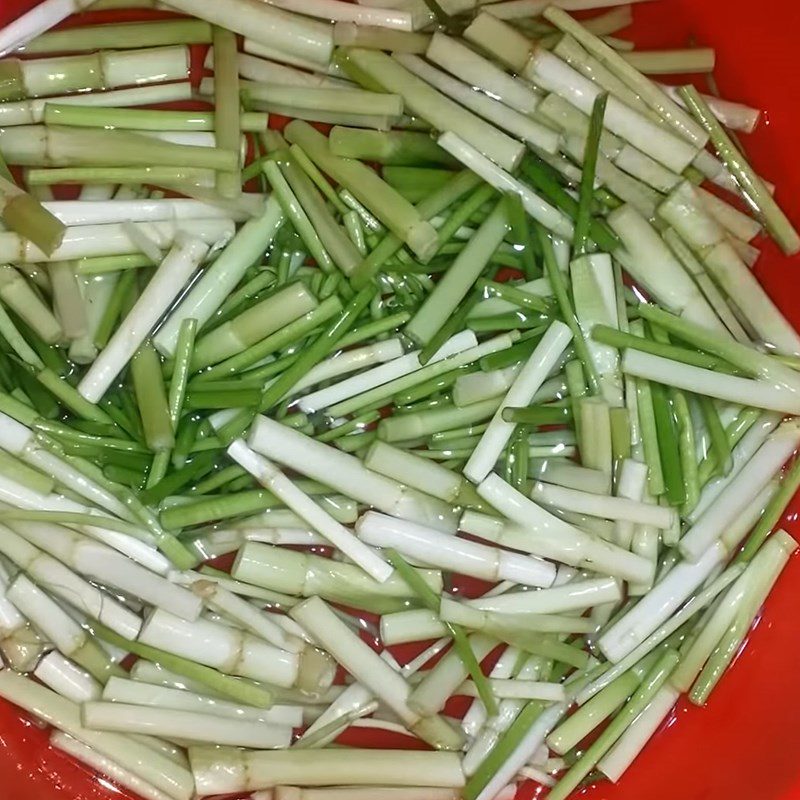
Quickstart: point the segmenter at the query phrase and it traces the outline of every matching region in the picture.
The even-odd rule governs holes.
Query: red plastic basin
[[[748,643],[703,710],[683,703],[616,787],[606,782],[582,792],[587,800],[792,800],[800,795],[800,559],[795,556],[780,579]],[[796,224],[800,224],[800,78],[797,65],[799,7],[797,0],[662,0],[635,5],[635,27],[619,35],[633,37],[641,47],[673,47],[696,43],[717,48],[717,80],[723,96],[765,109],[765,117],[755,133],[744,138],[746,149],[758,171],[778,186],[777,197]],[[48,746],[48,734],[24,720],[16,709],[0,700],[0,800],[121,800],[126,794]],[[786,316],[800,328],[800,257],[787,259],[767,243],[755,271]],[[36,3],[31,0],[0,0],[0,27]],[[800,504],[795,497],[783,525],[796,536],[800,536]],[[97,22],[139,18],[120,12],[86,17]],[[518,793],[525,800],[545,793],[531,783]]]

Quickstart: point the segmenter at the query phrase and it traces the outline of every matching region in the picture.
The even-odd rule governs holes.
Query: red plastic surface
[[[604,782],[580,795],[589,800],[791,800],[800,795],[800,559],[796,556],[782,575],[747,646],[703,710],[683,704],[616,787]],[[797,71],[797,33],[800,11],[796,0],[663,0],[635,5],[635,28],[621,35],[632,36],[643,47],[681,46],[693,42],[715,46],[717,53],[717,80],[723,96],[762,108],[767,114],[756,132],[744,138],[747,151],[760,173],[778,185],[778,198],[796,224],[800,224],[800,163],[796,154],[800,128],[800,82]],[[123,800],[114,786],[47,746],[47,733],[22,720],[17,710],[0,700],[0,799],[6,800]],[[755,271],[788,318],[800,328],[800,258],[785,259],[768,243]],[[0,26],[35,4],[32,0],[0,0]],[[788,510],[784,527],[800,537],[800,501],[796,497]],[[518,793],[521,800],[543,795],[538,786],[529,783]],[[116,14],[90,15],[95,21],[133,18]],[[396,739],[371,741],[373,745],[400,746]]]

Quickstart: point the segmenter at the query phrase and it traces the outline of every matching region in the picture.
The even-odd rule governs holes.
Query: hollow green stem
[[[158,452],[170,449],[174,444],[174,432],[167,399],[160,359],[154,347],[148,340],[139,349],[131,362],[131,375],[144,431],[145,440],[151,451]]]
[[[638,350],[696,366],[732,374],[741,374],[741,370],[732,365],[723,358],[671,344],[661,342],[624,332],[605,325],[595,325],[591,332],[591,338],[596,341],[619,349],[630,348]]]
[[[665,494],[670,505],[681,506],[686,500],[686,495],[682,472],[682,466],[679,443],[678,421],[666,387],[658,383],[651,383],[650,388],[658,442],[658,446],[665,486]]]
[[[504,198],[507,216],[511,227],[511,233],[515,247],[515,252],[520,256],[523,273],[528,281],[540,276],[541,271],[536,262],[533,239],[529,228],[527,215],[519,195],[515,193],[507,193]]]
[[[716,465],[713,474],[719,476],[727,475],[731,467],[731,456],[732,452],[723,426],[713,400],[704,396],[697,396],[704,422],[709,435],[710,452],[713,456]]]
[[[503,408],[502,417],[506,422],[517,423],[536,427],[546,425],[557,425],[571,422],[573,418],[573,410],[567,406],[557,407],[543,406],[524,408],[508,407]]]

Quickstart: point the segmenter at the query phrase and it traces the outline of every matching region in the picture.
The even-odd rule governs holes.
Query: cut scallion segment
[[[368,75],[386,90],[402,95],[407,110],[424,119],[439,130],[456,129],[462,137],[480,152],[505,169],[514,169],[523,155],[523,145],[485,122],[434,89],[386,54],[361,48],[351,48],[347,51],[347,61]]]
[[[680,95],[692,113],[707,132],[724,163],[733,176],[744,196],[756,214],[762,218],[767,229],[785,253],[790,255],[800,251],[800,236],[765,187],[761,178],[755,173],[697,91],[692,87],[687,86],[680,89]]]

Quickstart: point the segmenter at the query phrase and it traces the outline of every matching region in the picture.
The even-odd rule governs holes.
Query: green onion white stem
[[[88,540],[79,534],[65,527],[41,522],[29,522],[8,520],[9,527],[25,539],[49,553],[77,572],[90,577],[107,586],[112,586],[139,597],[149,603],[169,610],[187,619],[196,619],[200,612],[202,604],[197,597],[133,562],[127,557],[113,551],[110,547]]]
[[[15,100],[82,91],[109,89],[136,84],[144,84],[187,79],[189,67],[189,51],[185,45],[124,51],[103,51],[88,54],[5,62],[8,66],[16,66],[16,73],[4,87],[3,100]]]
[[[609,130],[621,137],[669,169],[679,173],[695,159],[697,149],[683,139],[658,125],[645,116],[625,105],[614,97],[609,97],[604,123]],[[526,78],[547,91],[554,92],[587,114],[591,112],[591,105],[601,89],[557,57],[542,49],[534,51],[523,72]]]
[[[628,0],[576,0],[557,0],[551,3],[544,0],[506,0],[506,2],[487,5],[486,12],[490,14],[496,13],[501,19],[510,18],[538,17],[550,6],[570,11],[576,11],[628,5]],[[588,22],[594,22],[591,17]],[[643,0],[634,0],[635,3]]]
[[[190,587],[197,596],[201,597],[205,605],[224,615],[226,619],[251,632],[279,648],[294,653],[301,653],[306,646],[299,637],[288,633],[275,621],[275,617],[264,612],[214,581],[202,579],[197,581],[192,573],[188,575],[182,574],[180,578],[170,577]]]
[[[275,8],[271,5],[250,3],[245,0],[236,0],[231,7],[223,10],[211,0],[169,0],[167,5],[171,8],[202,19],[240,34],[252,37],[258,42],[270,46],[275,46],[288,53],[309,59],[319,65],[325,65],[330,61],[333,46],[332,26]]]
[[[344,79],[349,83],[348,76],[335,59],[323,64],[293,53],[289,53],[276,47],[259,42],[245,36],[243,43],[244,52],[265,59],[305,70],[323,76],[327,75],[333,76],[337,79]]]
[[[505,421],[501,413],[505,407],[527,406],[541,387],[547,375],[572,339],[570,328],[556,320],[551,325],[525,364],[515,378],[489,425],[464,468],[464,474],[475,483],[479,483],[489,474],[513,432],[515,425]]]
[[[302,713],[300,707],[279,705],[266,709],[251,707],[189,691],[153,685],[136,680],[112,677],[102,690],[102,698],[106,701],[160,708],[199,712],[216,715],[220,717],[265,723],[274,725],[299,727],[302,723]]]
[[[741,103],[729,101],[713,95],[701,94],[701,97],[721,124],[728,129],[750,133],[756,128],[761,116],[761,111]],[[659,83],[658,86],[674,101],[686,109],[685,103],[681,97],[678,87]]]
[[[220,670],[284,686],[292,686],[298,681],[300,661],[297,655],[283,651],[247,633],[201,619],[188,622],[164,611],[154,610],[145,621],[139,639],[144,644],[162,649]],[[209,648],[206,642],[214,642],[214,649]]]
[[[388,787],[384,786],[346,787],[305,788],[280,786],[275,788],[274,793],[264,792],[253,794],[253,800],[458,800],[459,794],[457,789],[435,788],[426,786],[412,787]]]
[[[413,609],[382,615],[380,623],[380,629],[381,641],[388,647],[409,642],[420,641],[444,636],[448,636],[447,627],[434,612],[424,609]]]
[[[82,719],[85,726],[94,730],[128,733],[143,733],[194,742],[212,742],[222,745],[249,747],[261,749],[286,748],[290,742],[292,733],[290,726],[239,719],[228,719],[213,713],[148,707],[117,702],[106,702],[90,701],[82,706]]]
[[[356,88],[347,81],[312,72],[305,72],[296,68],[239,52],[237,61],[239,74],[242,79],[239,84],[240,89],[248,87],[246,81],[254,81],[260,83],[269,83],[279,86],[342,88]],[[199,88],[200,94],[206,97],[214,96],[214,78],[206,77],[201,80]],[[213,46],[208,52],[205,64],[206,69],[213,69]]]
[[[361,714],[364,710],[375,704],[374,695],[368,688],[358,682],[347,687],[328,707],[304,732],[298,741],[303,743],[296,746],[303,747],[307,746],[322,747],[334,740],[339,733],[346,728],[355,715]],[[395,663],[389,656],[381,656],[394,667]]]
[[[96,750],[77,739],[55,729],[50,735],[50,746],[70,756],[95,771],[113,780],[115,784],[138,795],[147,800],[168,800],[169,796],[131,771],[120,766],[116,761],[101,754]]]
[[[294,282],[278,290],[232,319],[215,328],[207,334],[199,338],[195,346],[191,362],[191,371],[197,371],[222,361],[243,351],[318,307],[318,302],[302,282]]]
[[[211,31],[209,25],[199,20],[159,20],[155,22],[125,22],[117,24],[94,25],[47,32],[25,46],[24,51],[26,55],[46,53],[71,52],[83,50],[114,49],[126,49],[185,44],[207,44],[211,42]]]
[[[75,129],[64,126],[17,126],[0,131],[0,140],[8,163],[31,167],[52,167],[161,166],[216,169],[236,167],[240,157],[236,151],[207,146],[211,141],[205,132],[179,132],[173,137],[169,131],[129,131],[118,129]],[[181,144],[185,140],[192,144]]]
[[[554,458],[555,459],[542,459],[534,461],[529,464],[529,475],[534,478],[545,483],[572,489],[579,489],[585,492],[597,495],[611,495],[611,477],[607,473],[579,466],[567,460]]]
[[[441,620],[479,631],[519,640],[519,646],[524,647],[524,635],[518,636],[519,631],[539,631],[548,633],[587,632],[591,625],[590,621],[570,615],[558,615],[533,613],[520,615],[512,615],[496,612],[479,610],[452,600],[442,599],[439,613]],[[494,597],[504,593],[488,593],[483,597]]]
[[[45,202],[44,207],[52,214],[66,225],[103,225],[128,221],[134,222],[155,222],[163,220],[198,219],[233,219],[238,222],[244,222],[248,217],[240,212],[232,212],[213,204],[182,197],[180,198],[169,198],[133,200],[56,200]]]
[[[404,581],[394,575],[381,584],[364,574],[361,569],[349,564],[332,562],[319,556],[291,551],[248,540],[238,552],[231,574],[237,579],[253,586],[303,597],[319,596],[332,602],[382,611],[402,608],[413,593]],[[419,570],[420,577],[435,591],[441,591],[441,573],[433,570]]]
[[[493,56],[499,61],[516,72],[520,72],[527,62],[534,46],[530,40],[518,30],[505,22],[501,21],[500,15],[491,13],[485,9],[481,10],[463,33],[464,38]],[[500,4],[494,3],[492,8],[497,9]]]
[[[140,252],[140,246],[132,239],[130,226],[123,224],[68,227],[61,245],[49,255],[41,251],[30,242],[12,233],[0,232],[0,260],[18,263],[29,263],[57,261],[69,261],[87,257],[120,255]],[[189,236],[211,244],[228,238],[233,234],[234,224],[227,219],[207,219],[203,220],[183,220],[179,222],[164,221],[151,223],[134,223],[136,232],[154,240],[159,248],[169,249],[179,236]]]
[[[10,580],[8,573],[4,566],[0,565],[0,638],[3,639],[13,635],[24,627],[26,623],[25,617],[21,614],[13,603],[7,599],[6,594]]]
[[[522,80],[512,77],[486,59],[459,41],[440,32],[435,32],[426,53],[426,57],[470,86],[477,87],[491,96],[498,98],[502,103],[524,114],[532,114],[536,109],[541,98],[540,94]]]
[[[759,610],[777,579],[791,556],[797,549],[797,542],[783,530],[778,530],[762,546],[759,552],[749,565],[745,574],[749,584],[736,618],[712,653],[691,691],[689,697],[692,702],[698,705],[703,705],[738,651]]]
[[[49,271],[53,293],[53,301],[55,314],[61,325],[65,336],[68,340],[72,341],[86,335],[88,328],[88,323],[86,311],[72,264],[63,262],[54,262],[49,265]]]
[[[599,61],[588,53],[570,34],[561,37],[553,49],[552,52],[586,77],[593,81],[625,104],[637,110],[642,110],[642,105],[637,95]],[[656,114],[655,119],[659,119]]]
[[[531,498],[544,505],[613,520],[627,521],[643,525],[652,525],[660,529],[669,528],[674,522],[677,513],[673,509],[620,497],[605,497],[576,489],[551,486],[537,481],[532,488]]]
[[[715,65],[715,52],[713,48],[694,47],[694,48],[649,51],[645,50],[621,54],[625,61],[640,72],[646,75],[653,75],[677,73],[683,74],[712,72]]]
[[[566,703],[555,703],[544,709],[537,717],[508,758],[493,775],[480,792],[476,795],[475,800],[491,800],[517,773],[520,768],[528,761],[530,757],[541,745],[551,730],[568,709]]]
[[[696,506],[686,517],[687,522],[694,523],[711,505],[718,496],[736,477],[764,443],[767,438],[775,429],[781,420],[780,415],[773,412],[767,412],[760,415],[736,444],[732,452],[732,457],[728,463],[724,465],[724,471],[720,471],[719,476],[712,479],[706,483]]]
[[[289,2],[285,0],[277,0],[272,4],[281,7],[285,7],[294,12],[335,22],[350,22],[359,25],[368,25],[403,31],[411,31],[413,27],[412,15],[408,12],[390,5],[386,8],[347,3],[340,0],[301,0]]]
[[[407,488],[364,467],[358,459],[314,440],[262,416],[256,419],[248,442],[254,450],[310,477],[324,481],[353,499],[376,508],[384,512],[450,532],[455,532],[455,520],[449,507],[444,503]]]
[[[292,394],[349,373],[396,360],[403,355],[402,342],[397,338],[392,338],[359,348],[350,349],[338,353],[314,367],[299,381],[292,387]]]
[[[793,452],[800,441],[800,433],[792,422],[786,422],[766,439],[748,461],[722,490],[714,503],[704,510],[682,538],[679,546],[682,556],[696,562],[710,545],[721,537],[724,531],[758,496]],[[741,446],[752,432],[761,433],[763,426],[753,428],[742,441]]]
[[[160,317],[182,290],[209,250],[201,240],[182,236],[161,264],[156,273],[108,344],[91,366],[79,385],[78,390],[86,399],[96,403],[104,394],[131,358],[138,347],[152,331]]]
[[[646,670],[641,664],[623,673],[599,693],[583,705],[565,720],[548,736],[547,743],[554,752],[562,756],[578,744],[605,719],[612,715],[640,684]]]
[[[435,231],[413,206],[388,185],[373,171],[360,162],[332,155],[326,138],[302,120],[294,120],[285,130],[287,140],[300,146],[317,165],[347,189],[416,253],[423,258],[433,254],[436,243]]]
[[[545,561],[503,551],[436,531],[417,524],[373,512],[367,512],[357,521],[355,530],[361,540],[378,547],[394,547],[414,561],[492,581],[509,580],[528,586],[550,586],[555,578],[555,569]]]
[[[597,578],[544,589],[534,592],[516,592],[490,598],[487,597],[464,601],[466,605],[483,610],[506,614],[559,614],[579,609],[585,609],[603,603],[619,601],[622,597],[620,582],[613,578]]]
[[[423,678],[415,687],[409,698],[409,703],[412,709],[426,717],[430,718],[444,707],[449,697],[453,696],[468,674],[468,670],[455,648],[451,648],[434,667],[425,673]],[[468,645],[479,663],[498,645],[497,640],[481,634],[473,634],[468,637]]]
[[[10,670],[3,670],[0,676],[0,695],[29,711],[58,729],[70,735],[131,771],[175,800],[189,800],[193,793],[192,776],[188,770],[130,737],[114,733],[102,734],[85,728],[81,722],[80,707],[37,683]]]
[[[420,162],[450,166],[454,165],[452,159],[444,153],[426,133],[411,131],[367,131],[355,128],[335,127],[331,132],[329,139],[331,150],[335,155],[382,163],[387,165],[416,167]]]
[[[122,167],[110,166],[79,166],[55,168],[31,168],[26,171],[26,179],[30,187],[60,184],[101,184],[114,183],[138,186],[144,182],[181,190],[188,194],[197,193],[213,186],[213,171],[204,168],[157,166]]]
[[[49,254],[61,243],[65,230],[64,222],[58,219],[32,196],[4,177],[0,174],[0,218],[3,224],[20,235],[33,241],[36,246]]]
[[[637,279],[668,309],[715,332],[724,333],[725,330],[695,284],[686,273],[682,265],[660,238],[653,227],[631,205],[625,205],[611,212],[606,219],[623,244],[625,250],[618,250],[616,254],[627,271]],[[643,262],[642,255],[646,250],[647,258]],[[642,270],[642,264],[647,264],[647,268]]]
[[[415,455],[413,451],[403,450],[381,441],[375,441],[364,458],[365,467],[394,480],[447,502],[458,503],[471,494],[470,488],[463,477],[433,462]]]
[[[331,517],[307,495],[297,488],[285,475],[266,459],[248,448],[242,440],[237,440],[227,450],[230,457],[254,475],[257,481],[281,499],[307,523],[379,582],[385,581],[393,571],[392,567],[384,561],[370,548],[363,545],[345,528]]]
[[[485,708],[480,700],[476,699],[464,715],[461,725],[462,729],[470,739],[474,738],[487,722],[488,716]],[[520,651],[514,647],[507,647],[503,651],[489,674],[490,679],[507,679],[514,675],[520,656]],[[498,705],[498,716],[501,712],[503,702]]]
[[[62,340],[64,333],[60,324],[50,309],[34,291],[25,279],[12,267],[4,264],[0,269],[0,299],[37,333],[46,344],[53,344]]]
[[[141,621],[138,616],[79,576],[59,561],[35,547],[10,529],[4,527],[2,552],[24,570],[41,585],[63,600],[67,598],[78,609],[103,622],[122,635],[130,637],[136,636],[141,625]],[[9,599],[16,604],[11,587],[9,591]],[[27,585],[18,587],[17,591],[22,593]]]
[[[280,110],[291,107],[299,112],[295,115],[302,119],[328,121],[327,114],[344,114],[369,117],[382,117],[395,121],[401,116],[403,108],[402,99],[397,95],[367,91],[354,88],[350,89],[320,87],[278,86],[270,84],[248,82],[244,90],[245,96],[260,108],[269,112],[284,113]]]
[[[619,355],[616,349],[593,341],[588,335],[595,324],[606,324],[617,328],[617,315],[614,279],[610,257],[604,253],[579,256],[571,262],[570,269],[574,307],[576,316],[586,340],[586,345],[599,380],[602,396],[611,406],[616,407],[623,405],[622,388],[622,378],[619,368]]]
[[[719,577],[712,581],[681,607],[679,611],[672,616],[626,656],[608,669],[578,693],[576,700],[581,706],[628,670],[637,666],[662,642],[670,636],[696,614],[707,607],[741,575],[744,569],[744,565],[735,565],[726,569]],[[680,669],[675,670],[672,683],[679,673]]]
[[[603,653],[613,662],[619,661],[627,655],[673,614],[711,574],[722,562],[726,555],[726,550],[720,542],[716,542],[694,563],[683,561],[679,563],[638,602],[633,608],[600,636],[598,644]]]
[[[657,381],[664,380],[667,375],[667,383],[675,387],[739,404],[794,414],[800,410],[800,403],[797,398],[795,390],[769,384],[765,381],[748,379],[719,373],[633,350],[626,350],[622,362],[623,371],[636,377]]]
[[[360,374],[344,380],[300,398],[298,402],[301,409],[307,413],[328,408],[351,398],[357,397],[397,379],[414,373],[423,369],[419,359],[419,351],[414,351]],[[431,358],[427,364],[434,364],[447,358],[475,347],[478,341],[471,332],[463,332],[444,343]]]
[[[638,94],[645,103],[658,113],[669,126],[675,129],[680,136],[701,149],[709,139],[703,129],[659,88],[625,61],[622,56],[597,37],[588,31],[583,25],[561,9],[552,7],[544,11],[545,18],[564,32],[570,34],[589,52],[603,63],[634,91]]]
[[[737,298],[740,310],[747,321],[763,340],[784,352],[793,353],[800,351],[800,339],[741,259],[727,242],[723,229],[706,210],[690,184],[685,182],[677,187],[659,207],[658,215],[671,225],[702,259],[707,269],[729,296]]]
[[[335,783],[351,785],[415,786],[422,774],[430,787],[462,787],[465,779],[456,753],[418,752],[372,749],[350,749],[348,759],[343,759],[340,748],[304,750],[300,749],[278,752],[237,751],[229,748],[193,747],[188,751],[198,794],[212,794],[245,792],[282,785],[323,786]],[[242,764],[242,769],[218,769],[229,764]]]
[[[480,360],[484,357],[508,349],[517,340],[516,331],[509,333],[502,333],[490,339],[432,363],[428,362],[424,367],[410,374],[402,376],[355,397],[328,407],[328,412],[336,417],[366,408],[375,407],[389,399],[413,388],[429,380],[434,379]],[[383,420],[378,427],[379,434],[383,429]],[[452,338],[457,340],[464,332]]]
[[[65,655],[87,669],[96,679],[105,681],[114,668],[108,657],[84,629],[48,595],[21,572],[9,587],[6,593],[8,600],[50,641]]]
[[[447,130],[438,137],[438,144],[457,159],[466,167],[474,172],[499,191],[519,195],[526,213],[553,233],[566,238],[571,238],[573,231],[572,222],[561,212],[539,196],[527,186],[507,172],[499,165],[495,164],[469,143],[451,130]],[[459,128],[459,135],[464,133]]]
[[[497,525],[493,519],[467,511],[460,522],[462,529],[498,543],[578,567],[594,567],[627,580],[647,580],[652,572],[652,566],[644,559],[594,536],[585,533],[554,516],[514,489],[496,475],[490,474],[478,487],[478,493],[493,507],[517,524],[509,528],[500,521]]]
[[[334,45],[348,47],[357,47],[380,50],[387,50],[393,53],[407,53],[424,54],[430,40],[429,35],[422,33],[410,33],[367,24],[355,24],[351,22],[340,21],[334,23]]]
[[[125,505],[105,489],[37,442],[33,431],[5,414],[0,416],[0,446],[19,457],[24,461],[51,476],[58,482],[66,486],[105,510],[123,518],[129,518]]]
[[[597,763],[619,739],[632,722],[642,713],[650,702],[664,685],[679,660],[679,655],[675,650],[667,649],[649,670],[639,687],[609,725],[587,749],[551,791],[553,800],[566,798]]]
[[[291,616],[305,628],[321,646],[325,647],[360,682],[386,703],[402,720],[415,733],[437,747],[448,749],[458,745],[458,736],[444,721],[433,717],[424,719],[409,706],[410,688],[406,680],[351,631],[319,598],[312,598],[292,608]]]
[[[79,12],[92,4],[92,0],[45,0],[22,14],[3,28],[0,38],[0,56],[4,56],[11,52],[25,47],[29,42],[57,25],[71,14]]]
[[[505,699],[499,705],[499,710],[496,716],[487,718],[476,732],[465,754],[463,764],[466,776],[472,776],[480,765],[492,750],[504,732],[510,727],[525,705],[522,701],[513,699]],[[517,670],[515,663],[516,677],[525,680],[538,680],[546,674],[544,659],[537,656],[530,656]],[[502,655],[498,663],[503,661]]]
[[[62,655],[55,649],[41,659],[33,673],[44,685],[75,703],[81,703],[91,700],[95,700],[101,697],[103,689],[102,685],[83,669]]]

